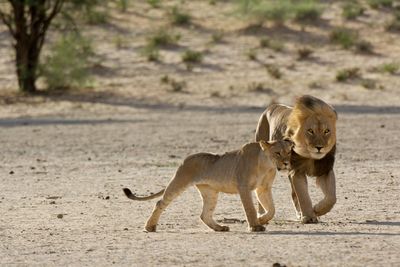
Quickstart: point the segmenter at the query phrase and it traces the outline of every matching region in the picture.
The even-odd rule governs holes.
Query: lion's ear
[[[267,150],[269,148],[270,144],[263,140],[259,141],[260,146],[263,151]]]

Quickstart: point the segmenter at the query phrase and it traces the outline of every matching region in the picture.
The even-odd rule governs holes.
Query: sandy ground
[[[275,263],[290,266],[400,266],[400,153],[400,107],[399,76],[372,72],[371,67],[400,58],[399,35],[383,32],[381,23],[374,27],[364,21],[382,21],[382,14],[369,10],[366,16],[348,26],[372,31],[381,35],[364,34],[373,42],[377,55],[360,55],[327,44],[326,29],[341,23],[335,14],[337,6],[324,15],[324,27],[311,27],[302,33],[294,24],[279,30],[267,27],[260,32],[249,34],[240,30],[244,24],[225,14],[231,8],[227,2],[217,2],[218,9],[226,12],[211,13],[214,7],[195,0],[189,9],[193,14],[197,27],[175,29],[182,33],[181,48],[163,51],[164,64],[146,62],[137,50],[145,42],[146,32],[164,22],[153,19],[162,16],[162,11],[140,6],[150,12],[129,11],[126,15],[114,14],[111,22],[142,22],[117,31],[112,27],[91,28],[87,31],[101,39],[116,33],[126,37],[128,48],[116,49],[112,41],[98,43],[96,51],[103,61],[96,75],[96,86],[92,91],[31,97],[17,96],[11,93],[16,84],[7,34],[3,30],[0,42],[0,83],[1,87],[0,118],[0,266],[52,265],[143,266],[270,266]],[[284,173],[277,176],[273,191],[277,212],[265,233],[248,233],[239,196],[221,194],[214,218],[230,226],[232,232],[214,233],[200,222],[201,198],[194,188],[189,189],[173,202],[161,218],[157,233],[145,233],[142,228],[156,201],[134,202],[123,196],[122,187],[130,187],[135,193],[144,195],[161,189],[173,175],[177,167],[188,154],[203,151],[220,153],[238,148],[252,139],[259,116],[268,104],[275,101],[291,104],[295,96],[304,93],[313,94],[333,104],[338,112],[338,149],[336,166],[338,201],[333,210],[321,218],[321,224],[302,225],[296,221],[290,198],[290,187]],[[261,60],[279,64],[284,72],[284,78],[274,81],[260,64],[248,60],[244,53],[258,44],[257,38],[268,33],[284,36],[288,46],[285,53],[277,54],[268,50],[260,53]],[[380,86],[375,89],[364,89],[358,81],[339,83],[334,81],[335,72],[344,66],[360,66],[364,77],[375,80]],[[204,63],[188,72],[179,60],[179,54],[184,47],[208,48]],[[314,60],[296,61],[297,36],[302,35],[315,47]],[[183,93],[173,93],[159,80],[165,74],[188,84]],[[224,43],[208,45],[213,29],[226,29]],[[309,184],[314,203],[322,197],[311,178]],[[253,82],[264,83],[265,90],[255,91],[249,90]],[[318,88],[309,85],[316,80],[319,84]]]

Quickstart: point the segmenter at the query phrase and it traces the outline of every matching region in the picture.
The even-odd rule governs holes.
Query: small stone
[[[9,173],[11,175],[15,174],[13,173],[15,172],[11,170]]]
[[[121,173],[122,171],[123,170],[119,169],[118,172]]]
[[[59,214],[58,213],[57,218],[62,219],[63,218],[63,214]]]
[[[122,230],[127,231],[128,231],[128,228],[125,228]]]
[[[110,196],[106,196],[105,199],[105,200],[109,200],[110,198]]]
[[[54,201],[50,201],[49,205],[50,204],[56,204],[56,202]]]

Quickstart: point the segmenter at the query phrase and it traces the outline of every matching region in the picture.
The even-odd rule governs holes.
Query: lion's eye
[[[308,129],[307,132],[312,135],[314,134],[314,131],[312,129]]]
[[[329,134],[330,132],[329,128],[328,130],[327,128],[324,132],[325,134]]]
[[[276,152],[274,153],[278,156],[281,156],[280,152]]]

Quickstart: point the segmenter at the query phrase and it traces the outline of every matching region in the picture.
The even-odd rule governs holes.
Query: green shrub
[[[361,84],[364,88],[369,89],[374,89],[378,86],[377,85],[376,81],[375,81],[371,79],[363,79],[361,82]]]
[[[40,68],[41,74],[44,78],[50,90],[51,89],[65,89],[86,86],[90,81],[90,75],[88,70],[89,64],[89,59],[92,54],[91,44],[88,40],[77,34],[71,34],[64,36],[52,46],[50,55],[44,59],[44,61]]]
[[[174,6],[171,11],[169,15],[171,20],[172,24],[181,26],[186,25],[188,25],[191,21],[191,17],[189,14],[185,13],[182,11],[176,6]]]
[[[151,36],[148,39],[148,45],[150,46],[161,47],[170,45],[174,45],[178,42],[181,37],[179,34],[174,34],[165,29],[160,29]]]
[[[373,8],[378,8],[385,7],[389,8],[393,6],[393,0],[367,0],[367,3]]]
[[[385,29],[388,31],[400,31],[400,12],[398,11],[394,13],[394,18],[389,22],[385,25]]]
[[[260,47],[265,48],[269,48],[275,51],[280,52],[284,50],[285,46],[283,42],[279,40],[275,39],[271,39],[264,37],[260,39]]]
[[[334,29],[330,34],[330,41],[341,46],[345,49],[348,49],[354,46],[358,40],[358,33],[352,30],[346,28],[341,27]]]
[[[319,19],[322,13],[322,6],[318,4],[314,1],[298,1],[299,3],[295,6],[294,17],[295,21],[306,23],[309,23]]]
[[[258,21],[258,23],[262,23],[269,20],[278,23],[282,23],[286,20],[290,18],[290,8],[291,6],[290,1],[286,0],[278,1],[268,1],[246,0],[239,1],[239,7],[238,9],[239,13],[243,14],[250,19],[254,19]]]
[[[154,8],[159,8],[160,6],[160,2],[162,1],[158,0],[147,0],[147,2],[150,6]]]
[[[307,47],[303,47],[298,49],[297,48],[298,60],[304,60],[310,58],[310,56],[311,56],[313,52],[314,51]]]
[[[394,19],[388,23],[385,27],[385,28],[387,31],[391,31],[395,32],[396,31],[400,31],[400,21],[396,19]]]
[[[364,40],[359,40],[361,41],[357,41],[355,45],[356,50],[361,53],[372,53],[373,51],[373,47],[372,43],[369,42]]]
[[[352,79],[359,78],[361,77],[360,73],[360,69],[356,67],[352,68],[348,68],[344,69],[338,71],[336,75],[336,80],[340,82],[345,82]]]
[[[160,55],[159,48],[155,46],[147,45],[149,46],[144,47],[143,51],[142,49],[142,54],[146,57],[148,61],[152,61],[155,62],[160,61]]]
[[[129,0],[118,0],[117,5],[118,3],[119,8],[124,12],[127,10],[129,2]]]
[[[257,60],[257,53],[255,49],[252,49],[248,50],[246,54],[248,59],[253,61]]]
[[[212,41],[212,42],[217,43],[222,42],[224,35],[225,34],[221,31],[216,31],[218,32],[214,32],[211,37]]]
[[[182,54],[182,61],[185,63],[201,63],[203,59],[203,53],[198,51],[188,50]]]
[[[130,44],[127,39],[121,36],[116,36],[113,40],[115,44],[115,46],[119,49],[125,48],[129,47],[129,43]]]
[[[377,70],[380,72],[386,73],[393,74],[397,73],[400,67],[400,64],[397,62],[391,62],[389,63],[385,63],[377,67]]]
[[[274,64],[266,64],[265,66],[269,75],[276,79],[281,79],[283,75],[278,66]]]
[[[91,8],[90,10],[89,8],[86,14],[86,19],[88,24],[96,25],[101,24],[105,24],[108,22],[109,16],[107,10],[99,10],[95,8]]]
[[[282,23],[289,19],[294,19],[300,22],[308,22],[319,18],[322,12],[322,6],[313,0],[281,0],[277,1],[257,0],[239,0],[238,12],[247,17],[251,19],[255,19],[258,23],[262,23],[266,21],[272,21],[278,24]]]
[[[350,2],[346,2],[343,6],[342,14],[343,18],[350,20],[354,19],[363,14],[365,10],[357,1],[348,1]]]

